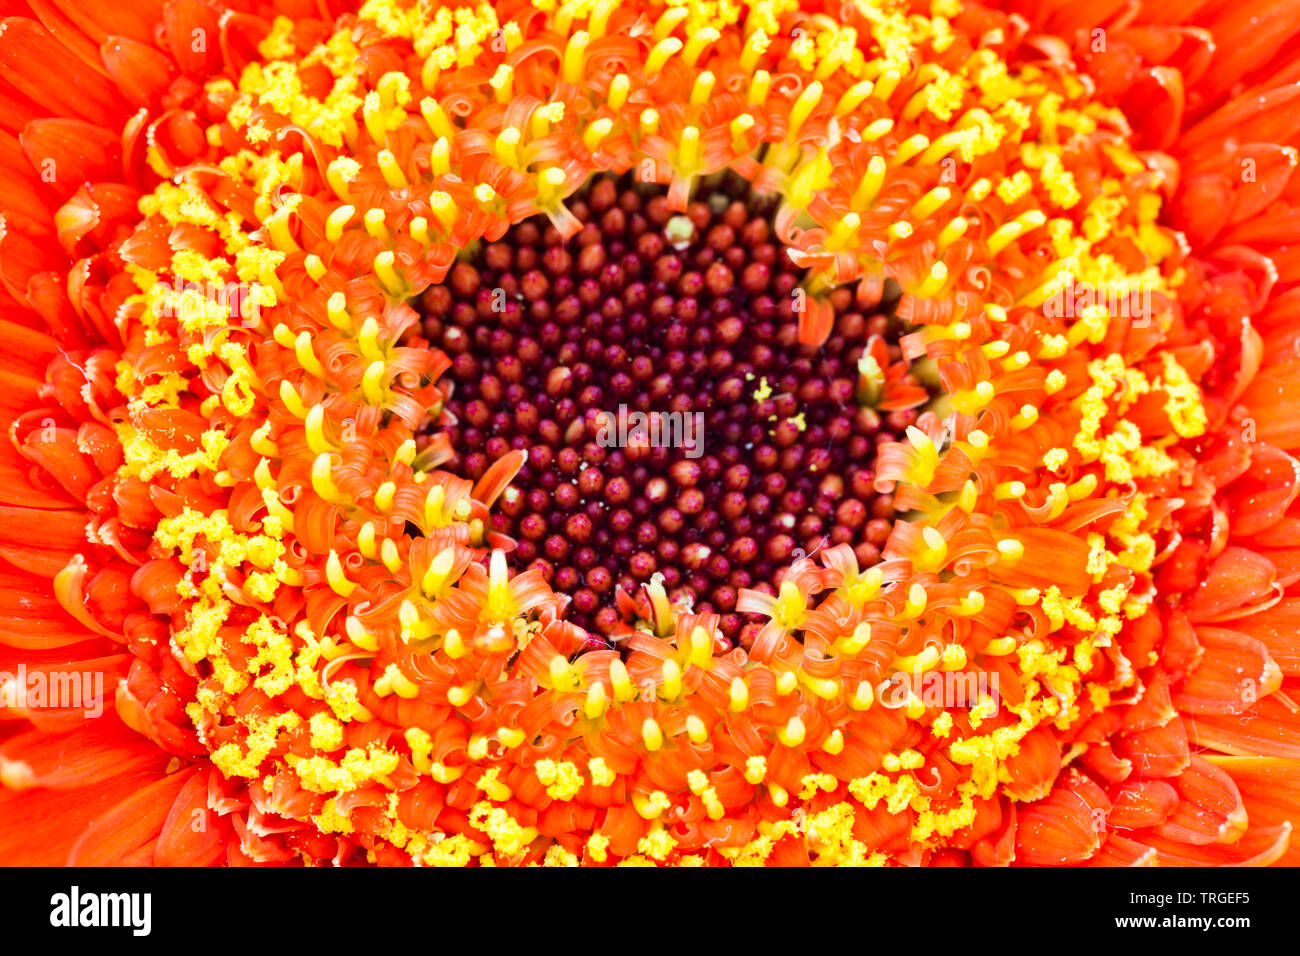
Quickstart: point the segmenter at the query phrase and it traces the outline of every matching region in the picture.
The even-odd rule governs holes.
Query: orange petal
[[[1187,734],[1182,718],[1176,718],[1163,726],[1119,736],[1114,743],[1117,754],[1131,761],[1139,779],[1176,777],[1187,766],[1190,754]]]
[[[84,511],[46,511],[35,509],[0,506],[0,555],[13,564],[40,577],[52,578],[60,572],[77,553],[86,549],[85,529],[88,516]]]
[[[149,42],[153,39],[155,26],[162,17],[165,0],[145,0],[126,9],[111,0],[52,0],[59,6],[76,14],[78,22],[89,21],[84,24],[83,29],[101,39],[104,32],[120,33],[140,42]],[[294,16],[302,15],[303,7],[291,5],[282,8],[287,15]]]
[[[12,647],[36,650],[55,648],[90,640],[95,636],[62,609],[50,583],[42,578],[9,570],[0,570],[0,643]]]
[[[1224,715],[1242,713],[1258,700],[1277,690],[1281,685],[1283,675],[1262,643],[1239,632],[1219,628],[1199,627],[1196,634],[1205,652],[1198,664],[1173,693],[1173,702],[1183,713]]]
[[[1258,439],[1286,450],[1300,449],[1300,416],[1295,415],[1293,394],[1296,380],[1300,375],[1300,362],[1292,361],[1275,364],[1262,370],[1241,396],[1241,402],[1249,406],[1252,417],[1256,423]]]
[[[158,777],[158,771],[137,768],[81,788],[17,791],[0,788],[0,859],[6,866],[60,866],[65,864],[70,850],[95,818]]]
[[[1167,674],[1158,671],[1146,685],[1141,699],[1125,711],[1122,725],[1125,732],[1132,733],[1164,726],[1178,713],[1173,706]]]
[[[1094,857],[1087,862],[1089,866],[1121,867],[1152,866],[1158,865],[1158,854],[1153,848],[1141,843],[1111,834]]]
[[[1021,813],[1016,835],[1016,864],[1033,866],[1051,866],[1081,863],[1092,857],[1101,845],[1100,834],[1088,807],[1080,804],[1077,798],[1065,791],[1058,791],[1047,799],[1026,807]]]
[[[196,767],[165,776],[122,801],[95,819],[74,846],[67,862],[73,866],[112,866],[139,859],[152,860],[152,848],[182,787],[191,780],[203,776]]]
[[[1061,763],[1060,745],[1053,733],[1047,727],[1037,727],[1021,739],[1018,751],[1006,761],[1006,769],[1012,781],[1004,790],[1017,800],[1030,801],[1040,799],[1048,793],[1057,777]]]
[[[1164,823],[1179,805],[1179,793],[1173,786],[1163,781],[1152,780],[1148,781],[1129,781],[1112,792],[1113,806],[1108,816],[1108,823],[1111,827],[1126,830],[1132,830],[1158,826]]]
[[[60,43],[36,21],[20,17],[10,17],[0,22],[0,70],[8,81],[47,110],[50,115],[75,117],[97,124],[110,124],[124,113],[125,108],[105,78],[86,69],[80,60]]]
[[[4,362],[4,367],[32,377],[43,377],[46,366],[58,352],[58,343],[47,334],[7,321],[0,321],[0,362]]]
[[[487,507],[491,506],[519,472],[526,460],[525,452],[518,450],[514,450],[496,461],[483,474],[473,488],[472,497]]]
[[[106,713],[100,720],[64,734],[50,735],[39,732],[27,732],[11,738],[0,746],[0,783],[15,790],[36,787],[73,788],[94,784],[123,773],[144,770],[160,771],[171,757]]]
[[[1228,774],[1203,758],[1194,756],[1188,768],[1173,781],[1182,801],[1173,814],[1156,832],[1163,837],[1180,842],[1202,845],[1213,843],[1232,843],[1240,839],[1247,826],[1246,811],[1239,792]]]
[[[1287,853],[1293,825],[1289,822],[1273,827],[1252,827],[1236,844],[1215,844],[1200,846],[1169,840],[1158,835],[1143,836],[1143,840],[1158,852],[1160,865],[1189,866],[1267,866],[1277,862]]]
[[[170,85],[174,69],[170,61],[156,49],[126,37],[112,35],[101,46],[100,51],[105,65],[122,94],[136,106],[146,107],[153,106]]]
[[[33,166],[45,176],[47,169],[60,196],[70,195],[85,183],[121,176],[121,149],[119,137],[91,123],[71,118],[36,119],[26,126],[19,138],[24,151]]]
[[[1286,598],[1271,608],[1234,622],[1234,629],[1259,640],[1266,646],[1269,654],[1287,676],[1300,676],[1300,598]]]
[[[1231,755],[1300,758],[1300,714],[1289,708],[1274,695],[1262,699],[1244,714],[1237,716],[1197,716],[1188,718],[1188,727],[1191,737],[1199,746],[1212,748]]]
[[[1232,776],[1241,794],[1251,825],[1275,826],[1300,821],[1300,759],[1243,757],[1216,757],[1206,759]],[[1294,866],[1300,864],[1300,846],[1291,845],[1279,864]]]
[[[177,795],[162,826],[154,851],[154,864],[160,866],[205,866],[217,864],[225,853],[230,831],[227,821],[208,807],[209,772],[201,771],[188,779]]]
[[[220,55],[216,44],[209,43],[196,50],[193,38],[197,36],[218,37],[219,23],[216,11],[200,0],[171,0],[164,8],[163,24],[167,47],[183,72],[201,75],[218,65]]]
[[[1226,620],[1239,615],[1240,611],[1260,604],[1275,596],[1273,585],[1276,573],[1272,563],[1254,551],[1241,548],[1231,547],[1222,552],[1211,567],[1206,578],[1186,608],[1189,618],[1196,623]]]

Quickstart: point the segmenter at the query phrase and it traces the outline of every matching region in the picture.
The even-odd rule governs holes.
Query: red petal
[[[1244,78],[1256,72],[1279,52],[1293,36],[1300,23],[1300,10],[1292,0],[1248,0],[1248,2],[1221,5],[1217,15],[1205,23],[1214,37],[1218,48],[1212,68],[1198,87],[1198,92],[1207,100],[1212,101],[1222,93],[1230,90]]]
[[[71,850],[68,863],[73,866],[101,866],[122,865],[125,861],[142,856],[152,861],[152,849],[179,793],[188,782],[205,777],[197,768],[191,768],[164,777],[122,801],[94,820]]]
[[[85,182],[118,178],[121,174],[121,149],[119,137],[97,126],[77,119],[51,118],[36,120],[28,124],[20,136],[20,143],[33,166],[63,197],[72,194]]]
[[[1250,711],[1238,716],[1197,716],[1188,718],[1189,733],[1199,746],[1212,748],[1232,755],[1300,758],[1300,716],[1274,695],[1260,700]]]
[[[1288,822],[1275,827],[1252,827],[1241,840],[1234,844],[1217,844],[1197,846],[1170,840],[1157,835],[1144,836],[1143,841],[1149,844],[1158,852],[1160,865],[1189,866],[1267,866],[1277,862],[1286,854],[1293,825]]]
[[[60,866],[65,864],[70,850],[94,818],[157,778],[158,771],[135,769],[82,788],[16,791],[0,788],[0,861],[7,866]]]
[[[34,307],[36,303],[29,298],[34,277],[39,273],[51,269],[57,264],[53,258],[55,250],[43,245],[38,245],[12,228],[6,221],[0,219],[0,280],[13,299]],[[16,408],[23,411],[36,405],[34,388],[28,398],[25,387],[17,397],[24,400],[15,405],[15,399],[5,395],[4,408]]]
[[[165,820],[154,851],[154,863],[160,866],[208,866],[217,864],[224,855],[231,830],[225,819],[209,808],[208,793],[209,789],[208,772],[200,772],[190,778],[178,794]]]
[[[50,233],[50,222],[55,206],[45,191],[35,188],[31,165],[16,136],[0,131],[0,210],[9,226],[35,240],[41,240]],[[37,117],[20,118],[14,117],[13,121],[19,131]],[[4,114],[3,91],[0,89],[0,127],[10,121]]]
[[[5,569],[0,571],[0,643],[10,647],[34,650],[52,649],[91,640],[94,636],[62,608],[49,581],[30,575]]]
[[[1123,718],[1123,729],[1130,733],[1161,727],[1168,723],[1178,713],[1172,704],[1168,676],[1162,672],[1157,672],[1145,687],[1141,700],[1127,709]]]
[[[1157,66],[1150,69],[1146,76],[1140,77],[1123,99],[1123,103],[1143,144],[1150,148],[1165,151],[1175,141],[1182,129],[1185,97],[1182,75],[1178,70],[1168,67]]]
[[[1233,779],[1243,799],[1251,825],[1275,826],[1300,820],[1300,761],[1279,758],[1229,757],[1211,757],[1209,761],[1227,772]],[[1300,846],[1293,845],[1278,863],[1290,866],[1300,865]]]
[[[14,790],[34,787],[77,788],[100,782],[126,772],[149,771],[160,772],[170,756],[136,734],[107,713],[94,723],[63,734],[51,735],[40,732],[27,732],[11,738],[0,746],[0,782]]]
[[[1200,714],[1238,714],[1248,709],[1257,701],[1279,689],[1283,675],[1262,643],[1236,631],[1217,628],[1199,627],[1196,634],[1205,652],[1200,661],[1173,694],[1173,702],[1183,713]]]
[[[1091,858],[1101,845],[1101,834],[1105,829],[1105,809],[1091,805],[1074,790],[1060,787],[1045,799],[1021,808],[1016,835],[1016,863],[1020,865],[1043,866],[1079,863]]]
[[[1188,177],[1175,200],[1171,218],[1174,225],[1185,233],[1195,245],[1202,247],[1212,241],[1226,226],[1233,199],[1233,188],[1230,182],[1219,174],[1203,174]]]
[[[0,707],[0,718],[25,718],[39,731],[54,734],[73,730],[89,720],[97,720],[104,710],[113,707],[116,686],[125,676],[130,665],[130,655],[122,654],[93,658],[82,658],[83,653],[93,653],[101,648],[89,644],[41,653],[0,647],[0,671],[9,675],[18,675],[22,666],[29,691],[38,690],[44,698],[29,698],[24,707],[20,698],[13,698],[14,708]],[[71,700],[59,700],[58,696],[70,692]],[[77,682],[69,686],[66,682],[74,674]],[[44,682],[38,685],[32,683],[36,678]]]
[[[1021,739],[1019,749],[1005,764],[1012,781],[1005,789],[1007,793],[1017,800],[1030,801],[1039,799],[1049,792],[1059,772],[1061,763],[1059,742],[1047,727],[1038,727]]]
[[[1257,89],[1246,91],[1205,119],[1187,129],[1174,148],[1176,153],[1226,153],[1226,144],[1252,141],[1269,142],[1285,141],[1285,137],[1265,135],[1264,130],[1286,129],[1288,121],[1293,124],[1297,101],[1300,97],[1300,84],[1292,83],[1262,93]]]
[[[46,366],[58,354],[58,343],[47,334],[7,321],[0,321],[0,355],[6,367],[28,376],[43,377]]]
[[[1180,796],[1173,786],[1163,781],[1152,780],[1148,781],[1130,781],[1112,791],[1113,807],[1108,816],[1108,824],[1114,828],[1130,830],[1159,826],[1165,822],[1178,806]]]
[[[112,36],[99,48],[105,65],[114,81],[125,97],[136,106],[145,107],[156,106],[163,93],[168,89],[175,70],[171,62],[155,48],[121,36]]]
[[[106,79],[87,70],[84,64],[36,21],[19,17],[10,17],[0,22],[0,71],[11,84],[55,116],[75,117],[101,125],[113,125],[126,110]],[[129,7],[121,6],[124,13]]]
[[[1286,450],[1300,449],[1300,418],[1294,411],[1294,386],[1300,375],[1300,362],[1290,361],[1272,365],[1262,370],[1241,396],[1241,402],[1249,406],[1252,418],[1256,421],[1257,438]]]
[[[102,42],[108,33],[124,34],[143,44],[152,40],[154,26],[161,18],[162,0],[143,0],[127,5],[105,0],[52,0],[72,19],[77,23],[98,42]]]
[[[1202,845],[1213,843],[1233,843],[1246,831],[1247,817],[1241,797],[1231,777],[1224,771],[1200,757],[1193,757],[1190,766],[1173,781],[1182,800],[1169,820],[1156,831],[1160,836],[1181,842]]]
[[[1272,528],[1283,519],[1289,506],[1296,498],[1300,482],[1300,466],[1294,458],[1274,446],[1262,444],[1255,447],[1248,470],[1228,491],[1231,511],[1233,537],[1240,539],[1257,535]]]
[[[111,238],[115,227],[136,217],[139,194],[132,187],[109,183],[91,183],[83,186],[56,212],[54,219],[60,243],[69,254],[76,254],[80,241],[88,236],[102,248]]]
[[[164,23],[167,47],[183,72],[196,75],[205,75],[217,67],[220,59],[219,49],[215,41],[219,34],[219,23],[216,12],[200,0],[171,0],[164,9]],[[205,42],[199,43],[201,37]]]
[[[46,511],[34,509],[0,506],[0,555],[14,565],[43,577],[54,578],[78,552],[87,550],[85,531],[88,515],[81,511]]]
[[[1287,676],[1300,676],[1300,598],[1287,598],[1269,609],[1234,622],[1234,629],[1264,642],[1269,654]]]
[[[1239,611],[1259,605],[1276,595],[1273,584],[1276,575],[1273,565],[1258,553],[1244,548],[1230,547],[1217,557],[1204,581],[1186,608],[1190,620],[1197,623],[1231,619]]]
[[[1294,150],[1272,143],[1250,143],[1239,146],[1229,166],[1240,177],[1249,168],[1255,179],[1236,190],[1235,202],[1231,213],[1230,224],[1235,225],[1252,219],[1279,200],[1291,176],[1294,165]],[[1250,160],[1252,165],[1242,165],[1245,160]]]
[[[1089,862],[1089,866],[1119,867],[1152,866],[1158,865],[1158,856],[1156,851],[1147,845],[1111,834],[1098,852]]]
[[[1182,772],[1187,766],[1190,754],[1187,735],[1182,718],[1175,718],[1164,726],[1118,737],[1114,743],[1115,750],[1121,756],[1132,761],[1135,773],[1141,779],[1173,777]]]
[[[95,43],[90,40],[85,29],[87,22],[84,17],[78,17],[75,10],[60,10],[58,0],[26,0],[27,4],[45,27],[61,44],[78,57],[79,60],[97,73],[104,74]]]

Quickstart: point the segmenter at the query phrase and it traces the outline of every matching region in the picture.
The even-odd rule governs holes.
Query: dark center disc
[[[604,634],[616,623],[615,588],[631,593],[658,573],[671,596],[721,614],[723,634],[734,641],[745,620],[734,611],[739,588],[772,591],[773,577],[794,558],[831,545],[851,542],[863,567],[875,562],[891,526],[892,500],[872,490],[875,448],[899,436],[916,412],[880,413],[858,404],[859,361],[872,334],[885,337],[894,360],[899,323],[847,287],[834,291],[835,329],[822,347],[797,344],[798,287],[803,275],[772,230],[772,205],[754,200],[741,180],[722,183],[692,202],[684,216],[669,211],[663,189],[605,176],[568,203],[584,228],[567,242],[543,216],[516,225],[499,241],[480,245],[421,299],[424,339],[453,359],[443,384],[455,384],[446,406],[457,422],[430,423],[428,431],[445,430],[456,457],[444,467],[473,480],[510,449],[526,450],[528,461],[494,509],[493,528],[516,539],[515,567],[541,567],[554,589],[571,595],[570,620]]]

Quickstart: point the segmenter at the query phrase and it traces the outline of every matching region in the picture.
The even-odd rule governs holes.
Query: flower
[[[148,0],[129,8],[37,6],[0,24],[7,140],[0,273],[5,288],[0,630],[7,734],[0,746],[0,857],[6,862],[209,864],[1254,864],[1297,861],[1290,844],[1300,767],[1295,631],[1300,544],[1293,248],[1296,9],[1274,3],[1261,18],[1219,5],[1182,17],[1158,4],[1107,15],[1074,0],[1043,4],[861,0],[834,10],[792,0],[678,4],[628,2],[265,4]],[[676,457],[650,427],[610,451],[595,436],[620,401],[671,430],[706,415],[703,440]],[[66,697],[83,679],[112,692],[101,713]]]

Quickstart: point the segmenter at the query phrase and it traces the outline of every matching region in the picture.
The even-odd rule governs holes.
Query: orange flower
[[[1,862],[398,865],[1259,864],[1300,861],[1291,845],[1300,761],[1300,509],[1296,284],[1295,5],[1008,3],[760,0],[685,5],[602,0],[479,3],[154,0],[121,7],[40,3],[0,24],[5,187],[0,192],[5,449],[0,454]],[[623,448],[595,438],[614,408],[643,416]],[[703,416],[702,440],[675,456],[689,415]]]

